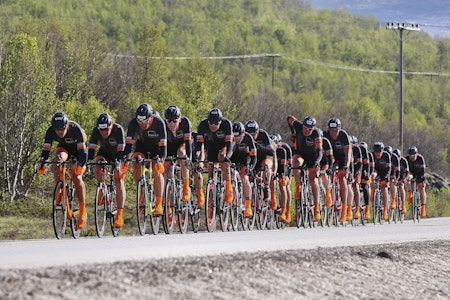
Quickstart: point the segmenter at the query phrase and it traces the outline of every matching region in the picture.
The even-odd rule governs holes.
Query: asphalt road
[[[419,224],[407,220],[402,224],[393,224],[339,227],[306,229],[286,228],[284,230],[232,232],[219,232],[209,233],[205,232],[167,235],[126,236],[97,238],[81,238],[76,240],[69,238],[61,240],[52,239],[40,240],[0,241],[0,269],[7,269],[43,267],[81,264],[86,263],[104,263],[116,261],[127,261],[170,257],[199,256],[204,255],[271,250],[309,249],[322,247],[356,246],[417,241],[427,241],[445,239],[450,239],[450,218],[432,218],[421,220]]]

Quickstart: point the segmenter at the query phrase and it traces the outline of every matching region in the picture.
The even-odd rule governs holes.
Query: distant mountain
[[[419,24],[420,28],[434,36],[450,36],[450,1],[434,0],[423,1],[411,0],[310,0],[311,5],[318,8],[339,9],[344,9],[353,14],[357,14],[369,16],[374,16],[381,22],[405,22]]]

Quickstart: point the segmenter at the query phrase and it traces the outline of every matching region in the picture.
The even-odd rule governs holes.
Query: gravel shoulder
[[[241,253],[230,255],[173,258],[138,262],[119,262],[108,264],[79,265],[75,267],[54,267],[42,269],[0,270],[0,299],[199,299],[344,299],[450,299],[450,240],[433,241],[353,247],[319,248],[311,250],[294,250],[270,252]]]

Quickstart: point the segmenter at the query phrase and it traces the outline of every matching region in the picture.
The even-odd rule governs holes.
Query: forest
[[[308,115],[314,116],[322,129],[330,117],[338,117],[349,134],[371,145],[376,141],[399,148],[400,97],[399,54],[400,41],[398,31],[389,30],[375,18],[352,15],[344,10],[318,10],[305,0],[198,0],[192,1],[170,0],[70,0],[50,1],[0,0],[0,144],[1,200],[13,200],[25,197],[37,186],[51,182],[36,178],[34,168],[39,157],[45,132],[54,113],[62,110],[82,126],[89,136],[99,113],[107,111],[126,128],[138,105],[145,102],[161,113],[169,105],[178,105],[195,128],[212,107],[219,107],[231,121],[257,120],[261,127],[270,133],[279,133],[287,140],[290,132],[285,119],[289,114],[301,119]],[[414,144],[425,157],[429,171],[450,178],[450,38],[434,38],[424,32],[405,32],[403,36],[403,103],[404,151]]]

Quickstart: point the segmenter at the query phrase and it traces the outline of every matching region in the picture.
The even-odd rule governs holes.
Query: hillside
[[[231,120],[256,119],[268,132],[280,132],[286,139],[290,132],[284,120],[289,113],[302,119],[306,114],[315,116],[320,127],[324,127],[328,118],[338,116],[347,132],[370,144],[378,140],[398,148],[399,106],[399,35],[385,29],[376,18],[353,15],[343,10],[317,10],[307,1],[281,0],[179,1],[145,0],[91,1],[4,1],[0,2],[3,21],[0,25],[2,53],[0,95],[3,106],[0,111],[4,117],[0,122],[6,138],[1,143],[2,170],[6,180],[24,187],[31,174],[24,172],[37,157],[44,131],[53,112],[62,108],[89,132],[99,112],[109,110],[118,122],[125,125],[139,103],[148,101],[160,112],[169,104],[177,104],[196,126],[212,106],[219,106]],[[429,170],[450,177],[450,106],[447,99],[450,94],[450,38],[437,39],[424,32],[406,34],[404,38],[404,149],[414,144],[425,155]],[[9,124],[38,124],[16,129]],[[10,157],[12,164],[3,164],[3,157]],[[29,152],[28,161],[24,161],[23,151]],[[18,142],[11,137],[22,137]],[[26,149],[19,148],[25,141]]]

